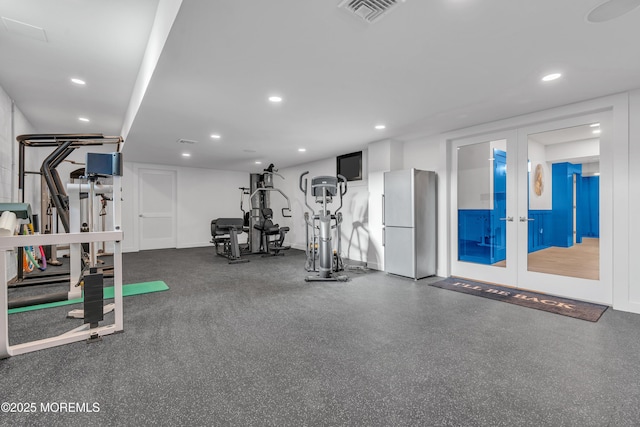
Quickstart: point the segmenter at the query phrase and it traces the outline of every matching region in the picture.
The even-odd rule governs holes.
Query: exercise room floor
[[[1,402],[85,402],[99,404],[99,413],[0,413],[0,425],[84,426],[89,425],[208,425],[260,426],[345,425],[374,426],[418,425],[439,426],[634,426],[640,418],[640,315],[607,310],[597,324],[432,287],[433,278],[415,281],[375,272],[352,273],[348,283],[304,283],[304,253],[293,250],[278,258],[251,257],[250,263],[229,265],[210,248],[149,251],[124,255],[124,283],[164,280],[171,290],[125,298],[125,331],[91,344],[81,342],[0,360]],[[15,341],[62,333],[76,324],[64,317],[70,306],[10,315],[11,340]]]

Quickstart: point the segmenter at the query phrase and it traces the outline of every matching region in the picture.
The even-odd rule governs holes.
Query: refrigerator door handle
[[[383,226],[382,241],[382,245],[384,248],[385,244],[385,238],[386,232],[385,234],[385,229]]]
[[[385,223],[385,196],[386,195],[382,194],[382,224],[384,227]]]

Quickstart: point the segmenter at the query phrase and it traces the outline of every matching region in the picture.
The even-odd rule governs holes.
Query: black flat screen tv
[[[344,176],[348,181],[353,181],[362,180],[362,151],[351,153],[350,154],[342,155],[337,157],[337,174]]]

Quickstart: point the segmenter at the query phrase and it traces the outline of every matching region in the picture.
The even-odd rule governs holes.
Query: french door
[[[513,286],[517,285],[517,241],[515,215],[517,208],[517,175],[511,172],[517,169],[517,131],[508,131],[460,139],[452,141],[451,188],[451,210],[452,214],[451,241],[452,275],[476,280]]]
[[[612,303],[612,156],[607,148],[612,145],[611,111],[597,113],[451,141],[451,210],[452,216],[451,243],[452,275],[542,292],[555,295],[608,304]]]

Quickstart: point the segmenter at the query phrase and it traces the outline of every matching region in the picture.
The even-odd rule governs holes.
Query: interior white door
[[[517,154],[517,135],[515,131],[509,130],[501,132],[454,140],[451,144],[451,210],[452,214],[451,241],[452,276],[461,277],[513,286],[517,284],[516,248],[517,244],[516,225],[514,218],[517,207],[516,176],[512,171],[516,170]]]
[[[613,179],[613,160],[612,111],[605,111],[518,129],[518,197],[517,221],[518,233],[518,287],[534,290],[550,294],[606,304],[612,304],[613,282],[612,278],[613,224]],[[589,193],[585,189],[588,179],[596,182]],[[590,205],[585,209],[584,197],[591,197]],[[545,171],[538,174],[536,170]]]
[[[170,170],[140,168],[138,171],[139,187],[139,234],[140,250],[176,248],[176,171]]]

